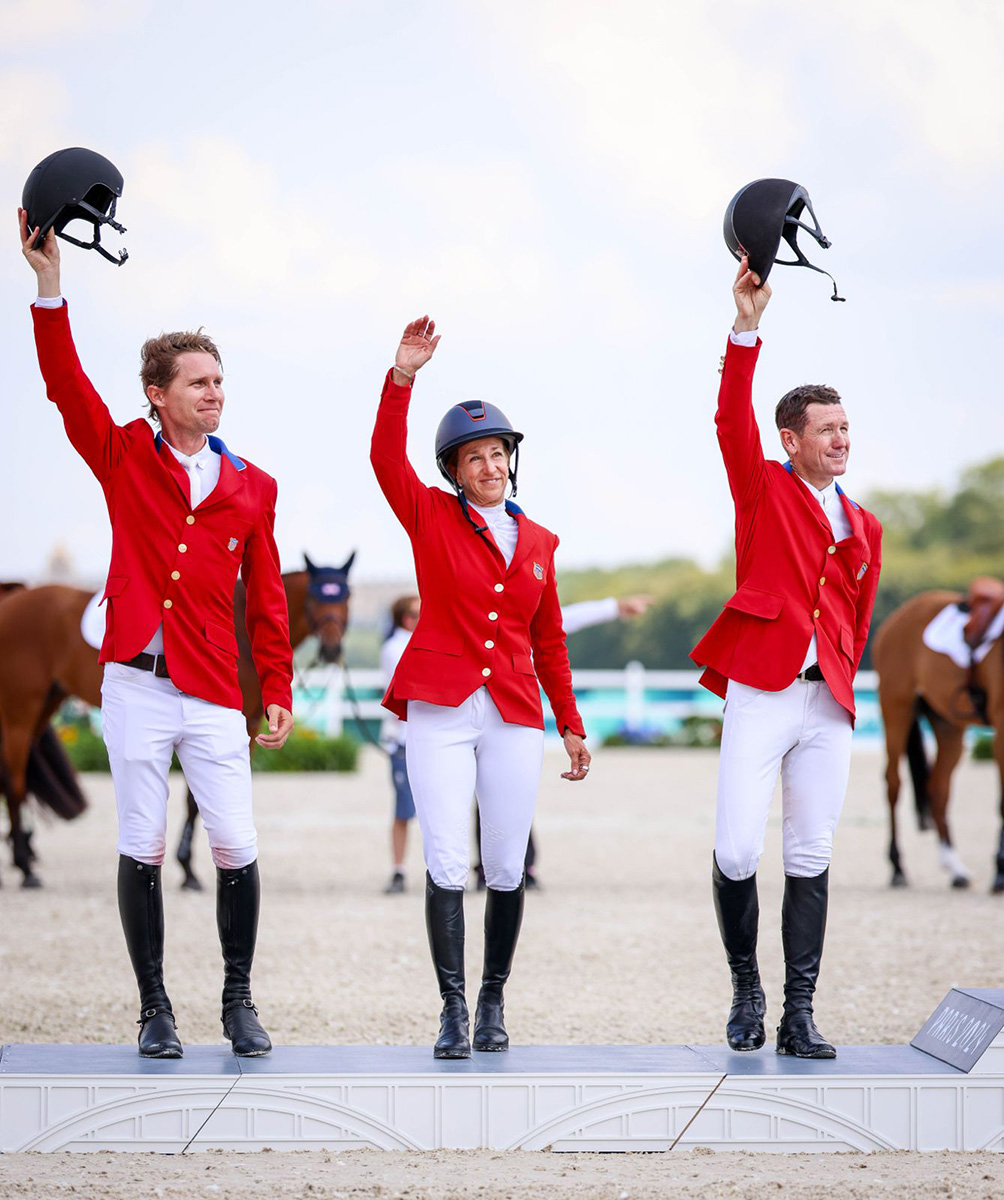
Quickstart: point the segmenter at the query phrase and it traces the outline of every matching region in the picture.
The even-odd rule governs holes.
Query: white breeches
[[[541,772],[543,748],[543,730],[504,722],[486,688],[482,687],[456,708],[412,700],[408,702],[407,770],[422,833],[425,859],[431,878],[440,888],[464,889],[470,869],[471,801],[476,792],[481,821],[482,859],[488,888],[514,891],[520,884]]]
[[[849,712],[836,702],[825,682],[796,681],[781,691],[760,691],[732,681],[728,684],[718,781],[715,855],[721,872],[733,880],[748,878],[756,871],[763,849],[768,814],[779,770],[782,778],[783,831],[783,865],[786,876],[815,877],[829,866],[834,831],[845,797],[849,773],[852,726]]]
[[[171,681],[137,669],[112,663],[105,665],[102,689],[102,722],[115,790],[119,824],[118,852],[148,864],[161,865],[165,854],[171,754],[176,751],[187,781],[198,804],[217,867],[234,870],[252,863],[257,856],[257,837],[253,821],[249,749],[246,723],[242,713],[181,693]]]

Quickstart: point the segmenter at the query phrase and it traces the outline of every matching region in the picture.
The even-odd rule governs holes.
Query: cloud
[[[91,36],[97,32],[113,41],[123,28],[137,24],[150,8],[148,0],[48,0],[42,5],[36,0],[0,0],[0,25],[3,29],[8,47],[23,49],[40,46],[48,50],[55,44],[81,36]]]
[[[755,84],[741,43],[728,35],[729,11],[741,12],[737,5],[679,5],[647,0],[626,0],[614,7],[602,0],[546,0],[541,2],[485,7],[485,17],[506,40],[505,53],[527,59],[531,75],[546,81],[547,98],[565,109],[563,130],[619,194],[627,193],[638,203],[663,207],[669,216],[693,222],[704,218],[708,195],[729,195],[744,172],[741,165],[753,128],[760,157],[786,158],[798,140],[800,122],[786,102],[785,76],[758,71]]]
[[[639,207],[664,212],[666,219],[698,228],[706,218],[709,197],[728,197],[744,180],[770,174],[789,176],[812,165],[813,177],[826,173],[832,156],[863,171],[885,168],[893,156],[915,174],[951,188],[970,179],[977,184],[1001,169],[1004,140],[1004,7],[996,0],[945,5],[936,0],[850,0],[822,11],[799,0],[778,0],[753,6],[734,0],[685,5],[656,0],[517,0],[509,5],[482,4],[481,15],[510,74],[524,67],[524,105],[557,115],[562,143],[572,146],[603,187]],[[955,181],[945,168],[965,174]]]
[[[976,179],[1001,169],[1004,140],[1004,7],[995,0],[975,0],[947,5],[935,0],[914,0],[906,6],[899,0],[851,0],[833,11],[832,32],[840,39],[842,52],[854,66],[848,82],[860,100],[874,99],[898,112],[911,143],[915,167],[936,176],[948,165]],[[794,16],[805,8],[799,0],[784,0]]]
[[[145,238],[129,268],[149,273],[162,301],[179,305],[205,293],[207,286],[245,308],[302,301],[370,305],[392,294],[402,299],[439,293],[492,306],[501,296],[532,308],[554,294],[554,267],[546,254],[534,179],[520,164],[492,159],[461,165],[449,162],[396,160],[406,186],[379,161],[335,184],[330,173],[291,183],[276,162],[254,155],[241,144],[221,136],[199,135],[184,141],[145,143],[131,154],[120,215],[136,239]]]
[[[24,179],[41,158],[66,144],[67,130],[65,116],[69,103],[68,93],[64,82],[57,73],[42,68],[10,68],[0,74],[0,111],[5,116],[0,125],[0,162],[14,177],[23,173]]]

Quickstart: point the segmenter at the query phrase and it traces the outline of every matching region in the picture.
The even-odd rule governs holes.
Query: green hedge
[[[297,730],[287,741],[280,751],[258,748],[252,758],[253,771],[270,772],[328,771],[349,772],[357,770],[360,744],[356,739],[345,734],[332,738],[325,737],[306,730]]]
[[[258,748],[252,757],[252,770],[265,772],[318,771],[350,772],[357,769],[360,743],[348,735],[332,738],[323,737],[308,730],[297,730],[279,751]],[[107,772],[109,768],[107,752],[102,738],[85,725],[76,723],[60,726],[58,731],[71,762],[78,772]],[[172,768],[179,769],[176,759]]]
[[[74,723],[56,727],[71,763],[78,772],[109,772],[109,767],[107,752],[103,739],[92,731],[88,724]]]
[[[993,760],[995,756],[994,749],[994,735],[991,733],[979,733],[974,742],[972,748],[972,759],[979,761],[986,761]]]

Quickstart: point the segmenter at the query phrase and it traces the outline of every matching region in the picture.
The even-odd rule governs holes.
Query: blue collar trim
[[[512,516],[525,515],[525,514],[521,507],[511,500],[505,500],[505,508],[507,513]]]
[[[793,465],[790,460],[784,464],[784,468],[790,475],[794,475]],[[841,496],[846,496],[846,494],[837,482],[834,481],[837,494]],[[858,510],[860,506],[848,497],[846,497],[849,503],[854,509]]]
[[[208,435],[207,439],[210,446],[215,452],[224,456],[229,460],[231,464],[239,473],[246,469],[246,464],[229,450],[221,439],[213,435]]]
[[[207,435],[207,441],[210,448],[214,452],[227,458],[235,469],[240,472],[246,469],[246,464],[229,450],[221,439],[213,435]],[[159,454],[163,440],[162,431],[158,431],[155,436],[155,446]]]

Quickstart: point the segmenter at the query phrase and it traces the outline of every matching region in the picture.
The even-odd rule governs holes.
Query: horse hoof
[[[33,873],[26,873],[20,886],[24,889],[37,889],[43,886],[41,879]]]
[[[1004,893],[1004,874],[998,874],[995,879],[990,890],[992,895],[998,895]]]
[[[181,886],[181,890],[186,890],[198,892],[203,891],[203,886],[200,880],[194,876],[190,876],[184,880]]]
[[[894,872],[889,885],[894,888],[901,888],[906,887],[908,882],[905,875],[902,871],[898,870]]]
[[[960,890],[969,888],[971,884],[969,877],[957,875],[951,879],[951,888]]]

